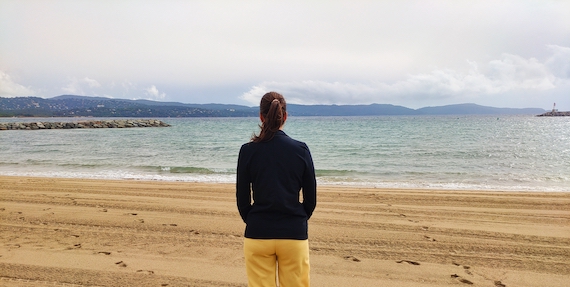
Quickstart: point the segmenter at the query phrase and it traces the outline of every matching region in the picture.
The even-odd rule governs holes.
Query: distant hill
[[[239,105],[211,104],[190,104],[175,102],[162,102],[147,100],[116,99],[101,97],[91,97],[71,95],[64,95],[48,99],[36,97],[0,98],[0,116],[7,117],[17,116],[40,117],[63,117],[82,116],[105,117],[254,117],[258,116],[259,108]],[[288,112],[294,116],[367,116],[390,115],[420,115],[485,114],[541,114],[546,110],[535,108],[519,109],[487,107],[474,104],[463,104],[421,108],[416,110],[400,106],[385,104],[357,105],[304,105],[288,104]]]
[[[539,114],[544,112],[544,109],[532,108],[515,109],[511,108],[498,108],[478,105],[470,103],[468,104],[462,104],[450,105],[434,107],[426,107],[415,110],[418,114],[427,115],[442,115],[465,114],[478,114],[482,115],[491,114]]]
[[[65,95],[47,99],[36,97],[4,98],[0,98],[0,116],[55,117],[89,116],[96,117],[239,117],[256,116],[255,109],[246,106],[230,105],[196,105],[173,102],[162,102],[143,100],[114,99],[99,97],[89,97],[69,95]]]
[[[415,110],[400,106],[397,106],[386,104],[356,105],[302,105],[288,104],[287,109],[290,114],[298,116],[363,116],[386,115],[411,115],[416,114]]]

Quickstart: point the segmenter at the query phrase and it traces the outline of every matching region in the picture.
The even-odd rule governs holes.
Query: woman
[[[240,149],[237,168],[236,196],[239,213],[246,224],[244,244],[244,251],[249,287],[276,286],[276,270],[278,274],[280,287],[309,286],[309,254],[307,222],[316,207],[316,182],[312,157],[306,144],[291,138],[281,130],[287,119],[286,104],[283,96],[275,92],[269,92],[262,97],[260,107],[261,130],[258,136],[254,134],[250,142],[243,145]],[[300,203],[300,191],[303,198]]]

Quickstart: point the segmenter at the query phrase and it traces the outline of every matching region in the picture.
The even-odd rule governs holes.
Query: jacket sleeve
[[[251,181],[247,167],[247,156],[245,155],[244,146],[242,146],[239,153],[237,167],[236,192],[236,197],[237,207],[240,215],[243,221],[246,222],[247,215],[252,208],[251,203]]]
[[[313,161],[308,147],[307,147],[305,156],[306,166],[305,171],[303,175],[303,185],[302,187],[303,201],[302,205],[309,219],[312,215],[317,203],[317,190],[315,172]]]

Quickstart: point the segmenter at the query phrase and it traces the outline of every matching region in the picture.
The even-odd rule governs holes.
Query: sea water
[[[570,191],[570,117],[535,117],[531,115],[511,116],[388,116],[366,117],[289,117],[284,129],[289,136],[307,143],[312,153],[319,184],[396,188],[435,188],[440,189]],[[110,179],[123,179],[230,183],[235,181],[237,157],[241,145],[249,140],[252,134],[258,132],[259,118],[162,118],[172,127],[162,128],[89,129],[14,131],[0,131],[0,175]],[[24,119],[2,118],[0,122],[45,121],[77,121],[85,119],[40,118]]]

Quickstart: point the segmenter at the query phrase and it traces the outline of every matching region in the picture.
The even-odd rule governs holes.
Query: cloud
[[[375,93],[382,89],[378,86],[337,82],[331,82],[306,80],[307,81],[278,82],[264,82],[251,88],[248,92],[244,93],[240,98],[253,104],[258,105],[261,98],[266,92],[272,91],[276,91],[283,94],[289,103],[306,104],[354,104],[368,102],[372,100]]]
[[[29,96],[35,95],[35,93],[30,87],[26,87],[17,83],[12,80],[11,76],[3,71],[0,71],[0,96],[5,97]]]
[[[85,77],[82,81],[88,85],[88,86],[92,88],[97,87],[101,87],[101,84],[95,80],[93,79],[91,79],[87,77]]]
[[[533,89],[542,90],[554,88],[554,82],[556,78],[547,66],[534,58],[528,60],[516,55],[504,54],[502,60],[495,60],[490,62],[488,66],[490,70],[485,76],[494,82],[490,91],[495,93],[499,92],[508,91],[514,89]]]
[[[267,83],[264,83],[260,85],[262,86],[256,86],[252,87],[249,91],[243,94],[240,98],[244,100],[253,104],[259,104],[260,101],[262,96],[266,93],[270,91],[267,87]],[[278,83],[274,83],[272,84],[279,85],[279,83]]]
[[[61,89],[68,94],[79,95],[87,95],[86,89],[90,95],[95,95],[96,93],[93,88],[100,88],[101,84],[97,81],[93,79],[86,77],[82,79],[78,79],[74,77],[70,78],[69,82],[66,86]]]
[[[439,102],[444,103],[473,102],[503,94],[516,93],[525,94],[529,91],[542,92],[570,84],[570,48],[555,46],[548,46],[553,53],[546,61],[542,62],[534,58],[526,59],[520,56],[504,53],[500,59],[489,61],[481,69],[475,61],[467,61],[467,71],[463,72],[452,69],[435,69],[428,73],[422,73],[409,75],[403,80],[392,82],[371,81],[364,83],[354,83],[319,81],[292,81],[286,82],[268,81],[257,84],[239,98],[253,104],[258,104],[260,98],[265,92],[274,90],[283,94],[290,103],[307,104],[354,104],[387,103],[398,104],[414,102],[418,104]]]
[[[151,100],[164,100],[166,97],[166,93],[159,91],[155,85],[151,85],[147,88],[140,88],[138,84],[125,79],[119,84],[113,81],[109,83],[103,84],[96,80],[88,77],[86,77],[79,79],[74,77],[68,79],[68,84],[61,89],[68,94],[90,96],[102,96],[114,98],[119,95],[125,98],[139,99],[143,98]]]
[[[166,95],[165,93],[160,93],[154,84],[152,86],[146,89],[145,90],[147,95],[151,97],[149,98],[153,100],[158,100],[163,99],[167,96]]]
[[[570,47],[563,47],[556,45],[547,45],[548,49],[553,53],[551,57],[545,63],[549,68],[552,73],[559,78],[568,79],[570,78]]]
[[[72,80],[71,82],[67,84],[68,85],[62,88],[62,89],[65,93],[77,95],[84,95],[84,93],[79,84],[77,81],[78,80]]]

